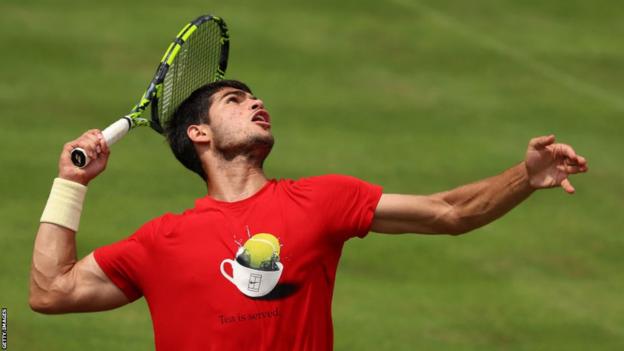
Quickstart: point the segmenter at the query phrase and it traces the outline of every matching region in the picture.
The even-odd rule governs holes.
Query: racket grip
[[[109,147],[115,143],[128,133],[133,124],[132,120],[128,117],[123,117],[112,124],[108,127],[102,131],[106,143]],[[71,152],[70,156],[73,164],[77,167],[82,168],[86,167],[91,161],[86,152],[81,148],[74,148]]]

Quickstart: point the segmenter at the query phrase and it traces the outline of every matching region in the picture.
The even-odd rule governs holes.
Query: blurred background
[[[166,46],[184,23],[205,12],[222,16],[229,25],[232,40],[228,77],[246,80],[271,111],[276,145],[265,167],[270,178],[290,178],[331,173],[349,174],[384,186],[386,192],[425,194],[441,191],[502,172],[522,160],[529,138],[551,132],[589,159],[590,173],[571,179],[578,193],[571,197],[559,189],[540,192],[499,221],[462,237],[374,234],[347,242],[339,268],[333,306],[336,350],[624,350],[624,165],[624,45],[624,3],[616,0],[479,0],[239,1],[3,0],[0,4],[0,40],[3,47],[0,86],[1,126],[0,306],[8,308],[8,350],[151,350],[154,346],[149,312],[143,299],[110,313],[46,316],[33,313],[27,305],[28,279],[34,234],[54,176],[61,145],[91,128],[102,128],[126,113],[144,91]],[[144,222],[167,211],[180,212],[206,193],[201,180],[178,165],[161,136],[146,128],[137,130],[114,146],[107,171],[90,185],[78,240],[79,256],[129,235]]]

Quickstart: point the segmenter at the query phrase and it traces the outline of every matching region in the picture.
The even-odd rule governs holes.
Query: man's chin
[[[261,135],[255,136],[251,138],[250,145],[251,149],[257,149],[268,150],[267,153],[270,152],[273,146],[275,141],[273,136],[270,132],[266,135]]]
[[[243,156],[252,159],[260,160],[261,164],[271,151],[275,141],[273,135],[270,133],[264,133],[251,136],[245,141],[238,144],[221,145],[217,150],[225,160],[231,160],[239,156]]]

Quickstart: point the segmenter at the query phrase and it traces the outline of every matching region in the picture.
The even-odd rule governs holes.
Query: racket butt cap
[[[85,151],[81,148],[76,148],[71,151],[71,158],[72,162],[76,167],[83,168],[88,164],[90,160]]]

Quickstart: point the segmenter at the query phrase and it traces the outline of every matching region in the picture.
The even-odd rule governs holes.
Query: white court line
[[[442,12],[414,0],[391,0],[396,4],[408,9],[420,11],[438,22],[443,26],[477,43],[483,47],[494,51],[514,61],[575,92],[592,97],[610,104],[618,110],[624,111],[624,99],[617,95],[603,88],[589,83],[571,74],[561,70],[556,67],[537,60],[526,53],[504,43],[492,37],[473,29],[450,16]]]

